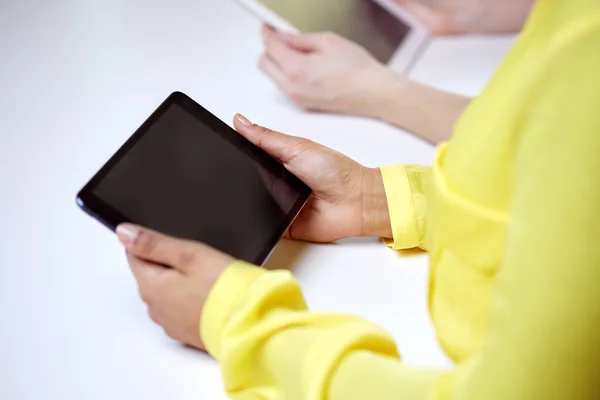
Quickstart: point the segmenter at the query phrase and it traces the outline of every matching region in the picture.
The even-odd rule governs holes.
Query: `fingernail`
[[[277,32],[277,31],[274,26],[273,26],[269,24],[264,24],[262,27],[262,34],[264,35],[268,35],[268,34]]]
[[[242,125],[250,127],[254,124],[244,116],[240,114],[237,114],[236,118]]]
[[[140,234],[140,230],[136,226],[129,224],[122,224],[117,227],[116,232],[119,239],[124,246],[129,246],[133,244]]]

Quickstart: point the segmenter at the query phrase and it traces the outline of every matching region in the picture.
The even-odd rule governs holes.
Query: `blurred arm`
[[[466,13],[465,17],[456,19],[456,31],[464,33],[518,33],[522,29],[536,0],[485,0],[476,2],[471,13]]]
[[[370,116],[397,126],[413,133],[431,143],[437,143],[448,140],[452,134],[454,124],[469,104],[471,98],[439,90],[432,87],[415,82],[391,72],[386,84],[381,86],[381,91],[378,100],[374,102],[366,114]]]

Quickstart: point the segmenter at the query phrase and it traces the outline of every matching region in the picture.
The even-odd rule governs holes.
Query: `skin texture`
[[[306,139],[290,136],[253,124],[241,115],[237,115],[234,124],[239,133],[278,160],[313,189],[313,195],[288,232],[288,238],[317,242],[328,242],[351,236],[392,236],[386,197],[379,169],[367,168],[340,153]],[[198,331],[203,306],[211,289],[220,275],[233,261],[232,257],[202,243],[170,237],[145,228],[129,224],[122,224],[117,229],[117,234],[127,253],[127,259],[137,283],[142,300],[147,304],[150,318],[163,328],[166,334],[173,339],[201,350],[205,349]]]
[[[279,88],[283,91],[299,106],[304,109],[339,113],[368,115],[371,107],[393,73],[371,56],[364,48],[333,33],[323,33],[298,35],[282,32],[276,32],[265,26],[262,31],[265,50],[259,62],[260,69],[272,78]]]
[[[391,236],[391,231],[384,188],[379,170],[365,167],[344,155],[307,139],[290,136],[255,125],[239,114],[234,121],[235,128],[250,141],[281,162],[286,168],[313,189],[313,194],[306,205],[289,230],[288,237],[298,240],[317,242],[330,242],[352,236]],[[381,212],[375,213],[375,209]]]
[[[403,128],[432,143],[437,143],[450,137],[452,126],[469,102],[469,98],[441,91],[409,80],[404,76],[394,72],[378,62],[365,50],[351,41],[332,33],[297,35],[274,31],[267,27],[263,27],[263,38],[265,51],[259,62],[260,67],[295,104],[306,110],[357,115],[378,119]]]
[[[320,33],[295,35],[276,31],[263,26],[262,35],[265,50],[259,61],[259,66],[296,105],[305,110],[355,115],[378,119],[400,127],[431,143],[437,143],[449,139],[454,124],[470,102],[469,98],[442,91],[410,80],[406,77],[395,73],[377,61],[363,48],[333,33]],[[523,25],[535,0],[395,0],[399,5],[416,16],[435,34],[444,35],[518,32]]]
[[[187,345],[204,350],[204,345],[198,333],[201,312],[210,290],[222,272],[234,261],[232,257],[200,243],[171,237],[140,227],[128,224],[122,224],[117,229],[117,234],[127,253],[127,259],[138,286],[141,298],[147,304],[149,317],[164,329],[168,336]]]
[[[395,0],[400,6],[420,19],[435,35],[451,35],[469,33],[479,34],[494,33],[515,33],[520,31],[534,3],[534,0],[505,0],[501,1],[495,0]]]

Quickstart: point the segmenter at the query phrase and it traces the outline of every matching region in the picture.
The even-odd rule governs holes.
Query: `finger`
[[[277,36],[283,41],[290,46],[298,50],[306,52],[313,52],[321,49],[329,33],[303,34],[299,34],[287,32],[273,32],[272,34]]]
[[[191,264],[198,258],[205,248],[202,244],[161,234],[157,232],[131,224],[122,224],[117,227],[117,234],[122,244],[126,247],[127,251],[136,257],[157,264],[163,265],[174,268],[180,271],[186,271]]]
[[[148,311],[148,315],[152,321],[158,325],[162,325],[162,321],[164,320],[164,316],[160,313],[159,313],[155,307],[148,306],[147,313]]]
[[[141,259],[128,252],[127,253],[127,259],[131,270],[137,282],[140,295],[143,301],[148,304],[153,303],[157,295],[161,292],[165,285],[176,272],[176,270],[158,265]]]
[[[290,226],[285,232],[283,237],[288,240],[294,240],[291,233],[292,229],[292,226]]]
[[[234,128],[248,140],[284,164],[288,164],[302,152],[306,149],[306,144],[310,143],[305,139],[287,135],[260,126],[252,123],[247,118],[240,114],[236,114],[234,121]]]
[[[277,34],[277,32],[271,25],[265,24],[262,27],[261,34],[263,42],[264,45],[267,46],[267,43],[271,41]]]
[[[301,68],[302,60],[305,54],[298,50],[288,45],[280,36],[280,34],[267,30],[263,35],[266,55],[286,74],[290,74],[294,75]]]
[[[269,56],[265,54],[260,58],[259,65],[260,70],[266,74],[282,89],[287,86],[287,81],[284,73],[279,67]]]
[[[317,33],[301,34],[283,31],[278,31],[269,25],[263,25],[262,33],[265,44],[270,40],[279,39],[283,41],[295,49],[306,52],[310,52],[318,50],[321,48],[325,38],[331,34],[327,33]]]
[[[277,32],[277,29],[272,25],[268,23],[264,23],[262,26],[262,33],[265,34],[269,32]]]

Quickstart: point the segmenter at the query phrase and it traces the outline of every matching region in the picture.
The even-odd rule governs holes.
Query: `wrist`
[[[448,139],[451,135],[454,124],[471,100],[466,97],[436,89],[432,87],[401,77],[388,85],[382,93],[385,101],[379,102],[377,118],[406,130],[427,141],[435,144]]]
[[[428,86],[413,81],[401,75],[395,74],[395,76],[388,78],[385,83],[380,86],[378,99],[373,104],[370,116],[374,118],[418,134],[420,136],[418,121],[429,118],[430,116],[429,110],[426,106],[432,101],[430,90]]]
[[[391,124],[398,125],[398,108],[401,98],[405,97],[405,93],[412,92],[412,82],[404,76],[394,72],[388,68],[383,68],[371,81],[371,94],[365,103],[361,113],[365,116],[383,121]]]
[[[392,231],[386,194],[381,171],[377,168],[365,168],[363,173],[361,197],[361,231],[360,236],[379,237],[392,238]]]
[[[515,0],[501,1],[489,0],[477,2],[456,12],[451,23],[453,33],[459,34],[462,33],[474,34],[489,33],[516,33],[520,31],[524,24],[535,2],[534,0]]]

